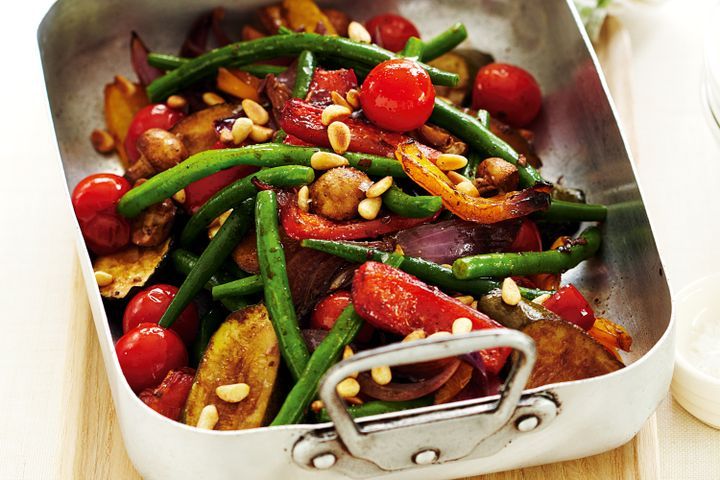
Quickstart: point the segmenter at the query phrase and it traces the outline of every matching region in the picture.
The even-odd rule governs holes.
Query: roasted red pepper
[[[403,217],[392,214],[387,215],[371,220],[361,220],[342,222],[336,222],[315,214],[304,212],[297,206],[297,202],[294,195],[280,194],[278,198],[280,206],[280,220],[283,228],[289,237],[296,240],[311,239],[334,240],[354,240],[374,238],[387,234],[393,233],[432,221],[436,216],[424,218],[413,218]]]
[[[415,330],[422,329],[428,335],[441,331],[451,332],[453,323],[457,318],[466,317],[472,321],[474,330],[504,327],[484,314],[445,294],[435,287],[429,286],[418,279],[389,265],[371,261],[364,264],[355,272],[352,288],[352,301],[357,312],[369,323],[379,329],[405,336]],[[512,349],[502,347],[485,350],[480,352],[487,370],[492,373],[499,373]]]
[[[331,92],[334,91],[344,97],[350,89],[356,89],[358,85],[357,77],[352,69],[327,70],[320,68],[316,68],[313,75],[309,88],[306,100],[311,103],[317,105],[326,106],[332,104]]]
[[[583,296],[571,283],[562,287],[541,305],[546,308],[555,313],[567,321],[575,324],[587,331],[591,329],[596,320],[593,309]]]
[[[140,393],[139,398],[147,405],[154,410],[170,419],[178,421],[183,408],[185,404],[194,380],[195,370],[191,368],[180,368],[182,369],[169,371],[161,384],[154,388],[148,388]]]

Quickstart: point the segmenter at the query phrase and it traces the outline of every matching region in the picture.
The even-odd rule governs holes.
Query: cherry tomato
[[[124,146],[131,165],[141,156],[136,147],[137,139],[147,130],[151,128],[158,128],[168,130],[174,126],[184,116],[183,112],[171,108],[164,104],[151,104],[139,110],[135,115],[130,125],[124,142]]]
[[[319,301],[316,305],[311,315],[310,322],[310,328],[329,331],[333,326],[335,322],[342,312],[351,303],[351,293],[346,290],[338,290]],[[375,329],[369,323],[365,323],[359,332],[356,338],[358,342],[365,342],[369,341]]]
[[[402,132],[415,129],[426,123],[432,113],[435,97],[435,92],[430,77],[418,63],[408,59],[392,59],[381,63],[371,70],[361,87],[360,103],[367,118],[380,127],[391,131]]]
[[[115,347],[116,353],[123,373],[131,388],[136,392],[140,392],[145,389],[157,386],[165,377],[170,370],[179,369],[188,365],[188,354],[180,337],[173,331],[151,323],[143,323],[128,332],[119,339]]]
[[[123,317],[123,332],[126,333],[142,323],[152,323],[157,324],[162,316],[177,293],[178,288],[172,285],[164,284],[159,284],[146,288],[134,296],[126,306]],[[186,345],[190,345],[196,337],[199,327],[199,316],[196,304],[192,301],[183,311],[170,328],[182,338]]]
[[[396,14],[383,14],[374,17],[366,22],[366,28],[371,35],[373,42],[382,47],[394,52],[400,51],[404,48],[407,41],[412,35],[420,39],[420,35],[414,24],[404,17]]]
[[[121,197],[131,188],[129,182],[122,177],[112,174],[95,174],[85,178],[73,189],[72,204],[87,245],[94,252],[101,255],[111,253],[120,249],[129,243],[130,237],[130,223],[116,212],[116,206]]]
[[[474,109],[485,109],[494,117],[514,127],[524,127],[534,120],[541,108],[542,98],[539,86],[533,76],[524,69],[509,64],[493,63],[480,68],[475,79],[472,95],[472,104]]]
[[[587,331],[591,328],[595,322],[595,316],[592,307],[578,290],[571,284],[562,287],[541,305],[557,314],[565,320],[575,324]]]
[[[515,252],[542,251],[542,242],[539,230],[536,224],[532,220],[524,219],[521,224],[520,228],[513,242],[508,249],[509,252]]]

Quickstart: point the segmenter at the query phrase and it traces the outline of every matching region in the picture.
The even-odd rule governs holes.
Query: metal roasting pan
[[[448,340],[386,347],[355,356],[330,370],[319,391],[335,423],[224,432],[202,431],[170,421],[143,405],[126,384],[113,351],[113,336],[77,223],[75,227],[78,252],[112,393],[129,456],[140,474],[147,479],[323,479],[378,477],[393,479],[449,479],[578,458],[609,450],[632,439],[666,394],[672,374],[674,339],[670,293],[632,167],[630,156],[595,57],[577,17],[566,0],[443,0],[331,2],[360,20],[385,11],[396,11],[414,20],[424,36],[432,36],[458,20],[465,23],[470,33],[467,45],[492,53],[498,59],[523,66],[536,76],[544,93],[543,111],[534,128],[546,178],[564,177],[565,184],[585,189],[591,201],[611,205],[600,256],[565,276],[595,300],[597,311],[624,324],[634,337],[633,352],[626,357],[629,367],[602,377],[547,386],[522,392],[535,356],[533,343],[520,332],[477,333]],[[131,0],[61,0],[53,6],[39,26],[38,35],[48,93],[68,189],[89,173],[121,170],[119,161],[97,155],[87,138],[92,129],[104,124],[102,113],[102,87],[118,72],[133,78],[128,55],[129,32],[134,29],[156,50],[175,52],[194,16],[220,3],[227,8],[229,22],[236,21],[264,2],[257,0],[229,3],[212,0],[177,0],[170,2]],[[502,344],[512,346],[521,352],[502,396],[352,421],[334,395],[334,384],[348,373],[376,365],[405,363]]]

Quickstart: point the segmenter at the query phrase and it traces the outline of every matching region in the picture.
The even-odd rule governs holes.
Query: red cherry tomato
[[[120,249],[129,243],[130,237],[130,223],[116,212],[116,206],[121,197],[131,188],[129,182],[122,177],[112,174],[95,174],[85,178],[73,189],[72,204],[87,245],[94,252],[101,255],[111,253]]]
[[[524,127],[534,120],[541,108],[542,98],[540,88],[534,77],[524,69],[509,64],[493,63],[479,69],[474,83],[472,95],[472,104],[474,109],[485,109],[494,117],[514,127]]]
[[[366,22],[366,28],[371,35],[373,42],[382,47],[394,52],[399,51],[403,49],[408,39],[412,36],[420,38],[420,34],[414,24],[404,17],[396,14],[383,14],[374,17]]]
[[[123,332],[126,333],[142,323],[150,323],[157,324],[162,316],[177,293],[178,288],[172,285],[164,284],[159,284],[146,288],[134,296],[126,306],[123,317]],[[170,328],[182,338],[186,345],[190,345],[196,337],[199,327],[199,316],[196,304],[192,301],[182,312]]]
[[[508,249],[509,252],[515,252],[542,251],[542,239],[538,227],[532,220],[524,219],[516,236],[512,244]]]
[[[164,104],[151,104],[139,110],[135,115],[130,125],[124,142],[124,146],[131,165],[141,156],[136,147],[137,139],[147,130],[151,128],[158,128],[168,130],[174,126],[184,116],[183,112],[171,108]]]
[[[371,70],[361,87],[360,103],[367,118],[380,127],[391,131],[402,132],[415,129],[423,125],[429,118],[432,112],[435,98],[435,92],[430,77],[418,63],[408,59],[392,59],[381,63]]]
[[[145,389],[157,386],[165,377],[170,370],[179,369],[188,365],[188,355],[182,340],[175,332],[150,323],[143,323],[128,332],[119,339],[115,347],[117,356],[123,373],[131,388],[136,392],[140,392]]]
[[[557,314],[565,320],[575,324],[587,331],[591,328],[595,322],[595,317],[593,309],[580,292],[571,284],[562,287],[541,305]]]
[[[351,293],[346,290],[339,290],[329,295],[318,302],[315,307],[311,315],[310,322],[310,328],[329,331],[333,326],[335,322],[342,312],[351,303]],[[365,323],[359,332],[356,338],[358,342],[365,342],[369,341],[375,329],[369,323]]]

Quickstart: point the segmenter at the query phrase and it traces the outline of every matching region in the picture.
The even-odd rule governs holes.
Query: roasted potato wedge
[[[323,25],[324,31],[317,32],[329,35],[336,35],[337,33],[332,23],[329,19],[317,5],[313,0],[284,0],[282,3],[284,12],[291,29],[295,30],[302,29],[307,32],[316,32],[320,23]]]
[[[527,389],[554,383],[584,379],[607,374],[624,367],[623,363],[576,325],[560,320],[537,320],[523,328],[522,332],[530,336],[536,342],[537,360],[527,385]]]
[[[125,298],[132,288],[144,286],[148,280],[155,272],[168,254],[171,239],[168,238],[158,246],[152,247],[139,247],[135,245],[131,245],[120,251],[112,254],[97,257],[93,263],[93,270],[102,271],[112,274],[113,280],[109,285],[100,287],[100,292],[103,297],[117,299]]]
[[[462,104],[468,91],[468,87],[471,81],[468,63],[464,57],[454,52],[449,52],[429,62],[430,65],[442,70],[449,72],[456,73],[460,79],[458,83],[455,87],[435,86],[437,95],[448,98],[453,104],[458,105]]]
[[[182,140],[189,156],[199,152],[211,149],[217,141],[217,136],[214,129],[214,125],[216,121],[231,117],[237,112],[240,107],[236,104],[224,103],[200,110],[180,120],[170,131],[178,136]]]
[[[198,367],[194,382],[185,406],[183,420],[187,425],[196,425],[201,411],[206,405],[214,404],[219,412],[219,420],[215,427],[216,430],[236,430],[262,427],[275,413],[274,408],[269,408],[275,387],[280,363],[279,349],[276,336],[267,311],[263,304],[258,304],[235,312],[229,316],[212,337]],[[250,386],[249,395],[238,403],[229,403],[222,400],[216,395],[216,387],[243,382]]]
[[[105,86],[104,93],[104,113],[107,130],[113,136],[116,149],[124,166],[128,167],[128,158],[123,145],[131,122],[138,110],[149,104],[144,87],[130,81],[126,77],[116,76],[113,82]]]

